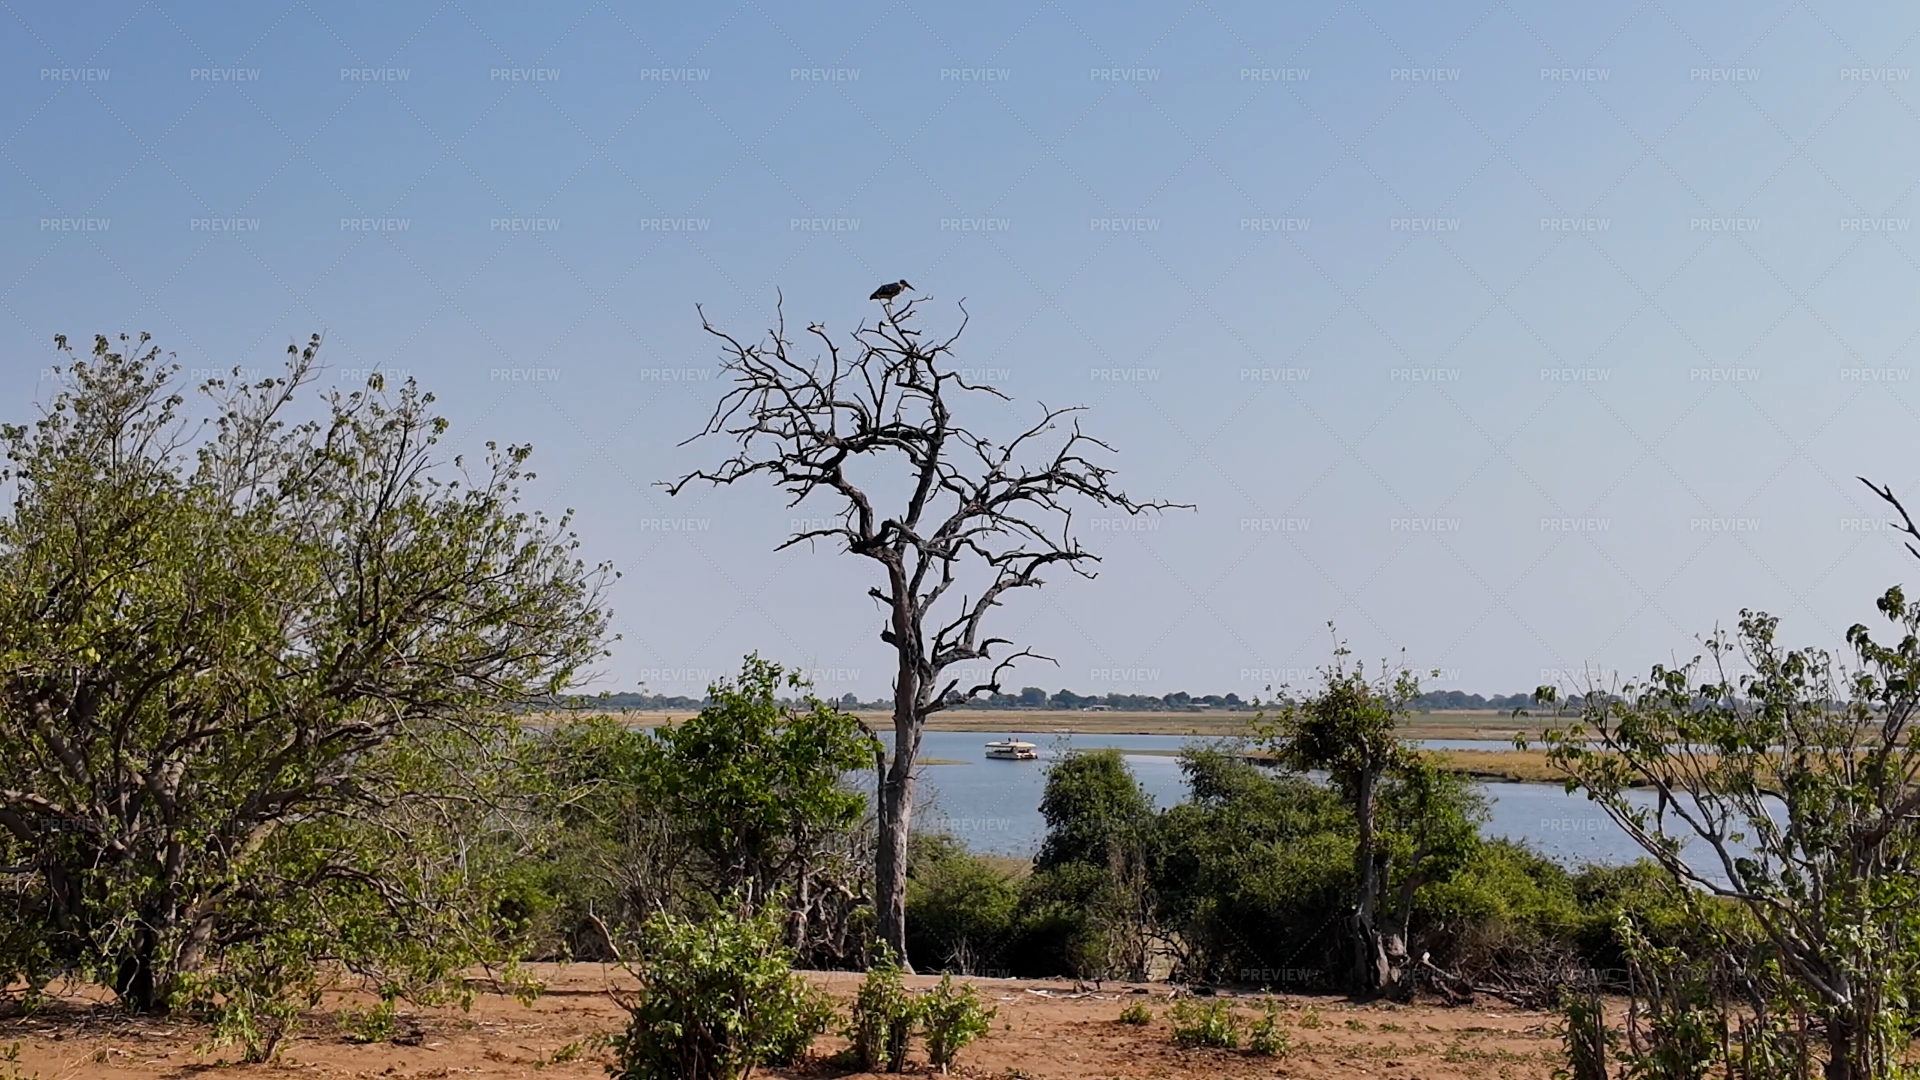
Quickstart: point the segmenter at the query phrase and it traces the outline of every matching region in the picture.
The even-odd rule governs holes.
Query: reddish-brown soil
[[[963,1051],[957,1076],[1065,1080],[1120,1078],[1287,1077],[1317,1080],[1544,1080],[1563,1063],[1551,1016],[1494,1005],[1467,1007],[1357,1005],[1338,998],[1283,996],[1282,1023],[1294,1048],[1283,1057],[1258,1057],[1235,1051],[1178,1049],[1170,1041],[1167,988],[1105,984],[1096,990],[1054,981],[974,979],[984,1000],[999,1009],[991,1034]],[[619,1029],[624,1014],[608,993],[632,985],[617,969],[585,964],[540,969],[548,991],[529,1006],[497,995],[482,996],[471,1009],[402,1010],[397,1040],[361,1044],[346,1036],[334,1010],[356,1004],[348,995],[309,1016],[272,1065],[236,1065],[237,1047],[209,1048],[207,1029],[184,1023],[124,1017],[103,1004],[98,992],[64,991],[54,1006],[28,1017],[0,1017],[0,1051],[17,1042],[17,1061],[0,1060],[0,1080],[141,1080],[186,1077],[203,1072],[264,1078],[301,1076],[379,1080],[516,1077],[599,1080],[610,1057],[604,1038]],[[797,1069],[755,1074],[790,1078],[864,1076],[834,1068],[823,1059],[845,1044],[829,1035],[815,1046],[820,1059]],[[1134,1001],[1146,1003],[1156,1019],[1142,1028],[1118,1023],[1120,1011]],[[850,997],[858,977],[822,973],[811,977],[838,997]],[[1260,998],[1230,998],[1248,1019],[1255,1015]],[[917,1046],[912,1072],[928,1073]],[[928,986],[935,980],[914,977],[909,985]]]

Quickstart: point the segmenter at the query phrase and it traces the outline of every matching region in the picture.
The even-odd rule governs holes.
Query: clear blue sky
[[[678,446],[711,408],[717,356],[693,309],[747,335],[768,325],[779,288],[791,318],[845,332],[876,312],[868,291],[903,276],[933,299],[927,319],[973,313],[961,360],[1024,403],[1086,404],[1133,495],[1199,504],[1143,532],[1091,527],[1084,539],[1107,557],[1097,581],[1060,580],[1003,614],[1000,630],[1059,659],[1010,680],[1084,692],[1253,692],[1325,661],[1332,619],[1364,658],[1405,652],[1438,689],[1525,691],[1564,668],[1641,673],[1752,606],[1782,615],[1790,640],[1835,645],[1881,589],[1913,571],[1857,473],[1913,494],[1920,237],[1910,229],[1920,168],[1919,6],[1908,4],[1450,2],[629,4],[444,2],[0,4],[0,411],[17,421],[51,397],[52,335],[149,330],[190,370],[274,367],[288,342],[324,331],[334,380],[407,373],[438,394],[462,448],[489,438],[536,444],[537,504],[576,508],[585,550],[624,572],[613,596],[621,640],[595,685],[693,694],[750,650],[818,670],[821,690],[881,695],[889,670],[862,563],[824,551],[771,553],[794,515],[763,488],[665,495],[651,483],[716,459],[720,445]]]

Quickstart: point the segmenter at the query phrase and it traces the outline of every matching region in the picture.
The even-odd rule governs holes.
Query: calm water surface
[[[1020,762],[984,759],[983,743],[999,736],[972,732],[926,732],[921,757],[963,762],[923,767],[916,821],[920,828],[946,829],[978,853],[1028,857],[1036,853],[1045,831],[1039,808],[1047,765],[1069,749],[1119,748],[1156,807],[1164,808],[1185,800],[1186,793],[1177,758],[1156,754],[1125,754],[1130,750],[1172,751],[1193,743],[1224,743],[1232,740],[1150,735],[1056,735],[1044,733],[1011,733],[1039,748],[1040,760]],[[1597,807],[1580,794],[1568,794],[1555,784],[1486,783],[1478,785],[1489,800],[1491,816],[1485,834],[1523,841],[1542,854],[1567,865],[1632,862],[1641,850]],[[1512,744],[1498,741],[1432,740],[1419,744],[1435,748],[1504,750]]]

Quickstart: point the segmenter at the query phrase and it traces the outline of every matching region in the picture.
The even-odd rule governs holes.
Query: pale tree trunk
[[[1380,887],[1378,863],[1375,856],[1374,790],[1378,780],[1372,770],[1362,770],[1358,780],[1357,801],[1358,839],[1355,864],[1359,897],[1352,923],[1355,958],[1354,980],[1359,990],[1370,993],[1379,991],[1392,984],[1393,975],[1384,944],[1375,924]]]
[[[907,848],[913,797],[913,777],[903,758],[896,752],[880,782],[876,863],[876,911],[881,939],[893,952],[899,963],[911,974],[912,969],[906,950],[906,918],[905,903],[907,868]]]
[[[804,963],[808,957],[809,914],[813,900],[811,890],[811,870],[809,862],[803,857],[797,877],[795,912],[791,932],[791,946]]]
[[[875,904],[880,936],[906,971],[913,971],[907,951],[906,907],[907,857],[915,784],[914,769],[924,717],[921,707],[917,650],[918,634],[903,612],[895,612],[895,642],[899,658],[895,690],[894,743],[890,757],[879,772],[877,799],[877,847],[875,871]],[[906,590],[896,589],[896,596],[905,594]]]

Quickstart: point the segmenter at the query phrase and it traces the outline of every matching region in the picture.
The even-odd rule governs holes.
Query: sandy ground
[[[1095,990],[1056,981],[974,980],[983,998],[999,1010],[990,1035],[963,1051],[955,1076],[1042,1080],[1233,1077],[1434,1080],[1542,1080],[1563,1064],[1551,1017],[1491,1004],[1469,1007],[1355,1005],[1339,998],[1283,997],[1283,1022],[1294,1048],[1286,1057],[1264,1058],[1233,1051],[1176,1049],[1166,1024],[1167,988],[1107,984]],[[402,1010],[396,1040],[361,1044],[348,1038],[330,1010],[311,1014],[275,1064],[235,1065],[236,1048],[208,1048],[206,1030],[185,1023],[126,1018],[101,1003],[98,993],[63,992],[58,1004],[32,1017],[0,1016],[0,1053],[18,1043],[17,1062],[0,1061],[0,1080],[54,1080],[180,1078],[202,1073],[262,1077],[336,1077],[360,1080],[434,1080],[502,1077],[603,1078],[610,1057],[603,1038],[619,1029],[624,1015],[607,991],[631,985],[616,969],[586,964],[538,969],[549,990],[529,1007],[499,996],[482,996],[472,1009]],[[844,1042],[829,1035],[816,1044],[817,1059],[795,1069],[754,1074],[784,1078],[852,1076],[823,1061]],[[836,996],[850,997],[859,977],[841,973],[810,976]],[[1142,1028],[1118,1023],[1119,1011],[1132,1002],[1146,1002],[1156,1021]],[[1244,996],[1234,1001],[1250,1017],[1259,999]],[[912,1072],[929,1072],[917,1045]],[[354,1003],[347,998],[327,1003],[327,1010]],[[925,977],[908,980],[918,987],[936,981]]]

